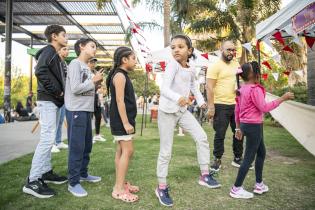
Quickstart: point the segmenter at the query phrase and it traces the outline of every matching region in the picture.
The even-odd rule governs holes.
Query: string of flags
[[[290,25],[289,25],[282,29],[287,33],[287,34],[293,37],[293,38],[290,43],[286,45],[285,41],[280,30],[275,32],[275,33],[270,36],[268,36],[261,40],[257,40],[256,45],[256,50],[261,50],[260,47],[261,41],[272,49],[273,49],[273,43],[271,42],[271,38],[275,38],[273,39],[278,42],[282,45],[282,50],[288,53],[294,53],[294,50],[289,46],[292,42],[302,47],[303,45],[299,36],[295,33]],[[315,37],[308,35],[304,32],[305,41],[306,41],[308,47],[312,50],[313,47],[315,42]],[[297,74],[297,75],[301,77],[305,76],[303,70],[291,71],[292,70],[287,70],[281,73],[285,74],[284,75],[288,76],[293,72]],[[281,63],[281,57],[279,53],[276,53],[270,57],[280,65]],[[250,42],[242,44],[242,45],[250,54],[252,54],[252,46],[251,42]],[[271,67],[270,63],[266,60],[261,63],[269,70],[272,70],[272,65]],[[279,78],[279,73],[277,72],[275,73],[270,73],[277,82]],[[267,80],[269,75],[268,73],[264,73],[263,75],[262,73],[262,79]],[[262,54],[266,55],[266,54],[261,51]]]
[[[146,43],[146,39],[144,35],[144,31],[141,28],[133,19],[133,12],[131,6],[131,5],[128,0],[122,0],[121,2],[124,8],[126,16],[129,22],[130,26],[130,31],[133,37],[135,37],[136,40],[138,45],[139,45],[139,50],[144,58],[146,58],[150,52],[151,51],[149,47],[148,47]]]

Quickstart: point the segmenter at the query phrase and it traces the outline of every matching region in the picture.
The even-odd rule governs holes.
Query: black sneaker
[[[221,166],[221,159],[215,158],[213,163],[210,167],[210,170],[216,172],[218,172],[220,170]]]
[[[29,178],[27,178],[27,182],[25,186],[23,187],[23,191],[24,193],[32,195],[38,198],[49,198],[55,195],[56,194],[54,190],[48,187],[48,185],[41,179],[39,179],[35,181],[29,182]]]
[[[231,164],[231,165],[235,167],[240,168],[241,164],[242,164],[243,160],[242,158],[234,158],[234,159]],[[252,164],[251,164],[249,169],[253,170],[252,169],[254,168]]]
[[[52,169],[51,171],[47,172],[46,173],[42,175],[42,179],[43,179],[45,183],[62,184],[67,182],[68,181],[67,177],[64,176],[60,176],[54,173]]]

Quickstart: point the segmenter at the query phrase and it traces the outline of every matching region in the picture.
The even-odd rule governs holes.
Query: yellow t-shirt
[[[225,63],[221,58],[217,62],[212,65],[208,67],[207,74],[207,78],[214,79],[216,80],[216,83],[214,91],[214,103],[217,104],[225,104],[230,105],[235,104],[235,100],[236,80],[236,76],[237,68],[239,68],[239,64],[235,61],[231,61],[229,64]]]

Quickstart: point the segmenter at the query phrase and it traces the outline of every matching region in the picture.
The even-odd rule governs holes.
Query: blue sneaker
[[[162,205],[170,207],[171,206],[173,206],[173,201],[171,197],[169,195],[169,188],[168,185],[166,189],[160,189],[157,187],[155,191],[156,196],[158,197],[159,201]]]
[[[211,173],[206,175],[200,176],[199,181],[198,180],[199,185],[204,186],[205,186],[212,189],[221,187],[221,183],[220,185],[213,177],[213,173],[212,175]]]
[[[80,184],[76,184],[76,185],[72,187],[71,185],[68,185],[68,191],[72,193],[74,196],[79,197],[83,197],[88,195],[88,194]]]
[[[80,177],[80,182],[83,181],[85,181],[95,183],[101,181],[101,177],[89,175],[86,177]]]

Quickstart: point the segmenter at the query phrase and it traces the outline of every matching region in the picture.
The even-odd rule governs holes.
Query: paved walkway
[[[27,154],[34,152],[36,147],[39,140],[40,132],[40,125],[33,134],[31,131],[37,121],[27,121],[21,122],[15,121],[14,123],[0,124],[0,164],[2,164],[9,161]],[[66,129],[63,125],[62,139],[66,139]],[[142,109],[138,109],[138,114],[142,114]],[[92,123],[92,127],[94,130],[94,120]],[[149,117],[147,117],[147,122],[149,122]],[[148,109],[147,114],[151,113]]]
[[[40,126],[38,126],[37,130],[33,133],[30,132],[37,121],[19,122],[15,121],[14,123],[0,124],[0,164],[14,159],[30,153],[35,151],[36,146],[39,140],[40,132]],[[62,138],[65,139],[66,137],[66,128],[63,126]]]

